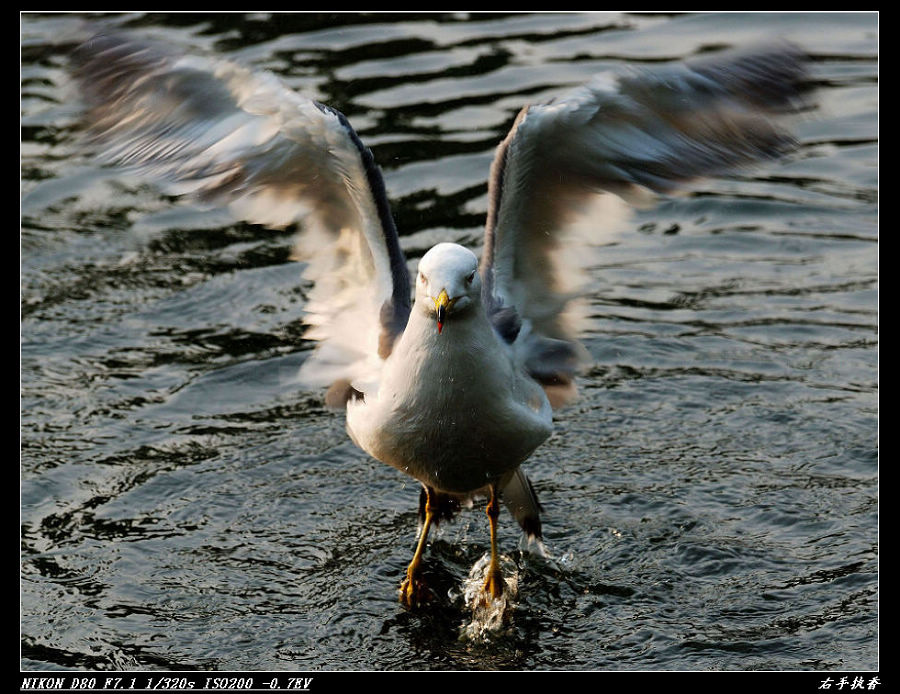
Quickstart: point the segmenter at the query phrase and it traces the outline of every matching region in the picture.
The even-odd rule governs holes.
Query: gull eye
[[[420,273],[419,271],[418,276],[419,281],[423,283],[427,283],[427,279],[425,275],[421,272]]]
[[[466,278],[466,283],[471,284],[474,280],[476,272],[472,271]]]

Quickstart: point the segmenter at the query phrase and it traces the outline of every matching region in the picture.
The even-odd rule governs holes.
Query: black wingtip
[[[529,541],[539,540],[543,540],[542,531],[542,524],[539,516],[529,516],[519,520],[519,524]]]
[[[700,58],[688,62],[688,66],[695,72],[718,84],[727,85],[728,90],[741,96],[746,102],[769,112],[791,112],[801,110],[810,105],[809,96],[813,89],[813,83],[809,73],[810,55],[795,43],[785,40],[774,40],[765,43],[734,49],[726,53]]]
[[[531,482],[519,468],[502,490],[503,501],[525,534],[529,541],[542,540],[542,525],[540,515],[543,509],[538,500],[537,495]]]

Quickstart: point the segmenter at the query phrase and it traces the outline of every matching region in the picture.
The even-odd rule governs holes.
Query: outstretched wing
[[[692,178],[720,173],[757,160],[779,156],[795,144],[777,125],[775,116],[800,108],[806,79],[804,54],[790,44],[775,44],[655,69],[600,76],[559,99],[524,108],[495,154],[489,186],[489,208],[481,270],[484,278],[485,298],[500,334],[524,342],[529,369],[545,385],[558,387],[556,405],[574,394],[569,384],[577,359],[574,339],[579,329],[571,311],[580,288],[579,271],[591,256],[588,244],[603,239],[604,231],[625,206],[623,201],[642,204]]]
[[[388,204],[380,171],[343,114],[295,93],[270,73],[251,71],[233,63],[177,53],[168,47],[121,35],[98,35],[83,43],[73,54],[74,73],[86,103],[86,126],[107,161],[135,168],[166,184],[171,192],[229,205],[241,219],[278,227],[303,219],[304,229],[298,248],[307,265],[304,275],[315,283],[306,308],[310,337],[321,342],[300,373],[308,385],[323,385],[339,381],[353,384],[376,379],[381,360],[389,354],[395,338],[405,327],[410,308],[410,280]]]

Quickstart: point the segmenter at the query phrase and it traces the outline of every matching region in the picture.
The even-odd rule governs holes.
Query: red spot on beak
[[[441,333],[448,307],[453,303],[449,298],[445,290],[442,290],[439,296],[435,301],[437,324],[439,334]]]

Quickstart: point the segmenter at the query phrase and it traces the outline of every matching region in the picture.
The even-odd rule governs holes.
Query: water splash
[[[472,610],[471,620],[461,626],[460,641],[485,641],[498,634],[504,632],[510,627],[518,593],[520,571],[518,566],[511,558],[501,555],[499,559],[505,583],[503,595],[498,598],[490,598],[482,591],[490,561],[490,554],[486,553],[474,564],[468,576],[464,581],[462,594],[466,607]]]

